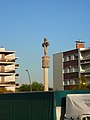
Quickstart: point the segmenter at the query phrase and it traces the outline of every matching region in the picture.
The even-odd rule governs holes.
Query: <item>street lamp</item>
[[[30,87],[30,91],[32,91],[31,80],[29,70],[24,70],[27,72],[29,80]]]

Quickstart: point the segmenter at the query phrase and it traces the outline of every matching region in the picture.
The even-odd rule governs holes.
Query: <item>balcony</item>
[[[10,65],[16,63],[10,60],[2,59],[4,60],[0,60],[0,65]]]
[[[83,65],[86,64],[90,64],[90,61],[84,61],[79,64]]]
[[[90,78],[90,70],[86,70],[83,72],[81,72],[81,75],[85,75],[83,76],[88,77]]]
[[[73,72],[75,73],[65,73],[63,74],[64,80],[68,79],[72,79],[80,77],[79,76],[78,72]]]
[[[90,60],[90,57],[83,57],[85,58],[80,59],[84,61],[85,60]]]
[[[0,59],[0,62],[10,62],[15,60],[15,58],[11,58],[13,59]]]
[[[20,87],[18,82],[17,84],[16,82],[16,87],[14,88],[19,88]]]
[[[90,58],[84,58],[82,59],[81,59],[80,63],[81,61],[81,65],[90,64]]]
[[[90,55],[86,55],[88,56],[82,56],[81,60],[90,60]]]
[[[90,77],[90,75],[85,75],[85,77]]]
[[[15,79],[18,79],[19,78],[19,74],[15,74]]]
[[[7,69],[6,66],[4,72],[7,73],[15,73],[15,71],[14,67],[9,66]],[[2,72],[1,69],[0,72]]]
[[[0,72],[0,76],[12,76],[16,73],[10,73]]]
[[[16,69],[19,68],[19,64],[15,64],[15,67]]]
[[[0,81],[0,87],[12,87],[10,86],[15,87],[16,86],[15,83],[11,82],[12,83],[6,82],[1,83]]]

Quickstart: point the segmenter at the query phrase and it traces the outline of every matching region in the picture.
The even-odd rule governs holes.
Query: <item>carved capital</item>
[[[50,66],[50,57],[48,56],[43,56],[42,59],[42,68],[49,68]]]

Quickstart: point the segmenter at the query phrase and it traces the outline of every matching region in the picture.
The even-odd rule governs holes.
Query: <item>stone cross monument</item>
[[[48,91],[48,69],[50,66],[50,57],[48,55],[48,49],[47,48],[50,44],[46,38],[44,38],[44,43],[42,43],[42,47],[44,48],[44,56],[42,58],[42,67],[44,71],[43,70],[44,83],[44,91]]]

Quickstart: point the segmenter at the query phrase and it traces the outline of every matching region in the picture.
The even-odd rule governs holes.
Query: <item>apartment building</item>
[[[19,76],[19,74],[16,74],[16,70],[19,66],[20,65],[15,63],[17,62],[15,62],[17,58],[15,56],[15,51],[4,50],[6,49],[4,48],[0,48],[0,88],[4,88],[3,87],[7,89],[8,90],[15,91],[16,85],[16,80]]]
[[[85,43],[81,41],[76,41],[76,48],[72,50],[67,51],[59,53],[53,55],[53,84],[54,90],[61,90],[68,89],[72,89],[73,86],[80,84],[79,78],[83,75],[87,78],[88,83],[90,83],[90,48],[85,48]]]

